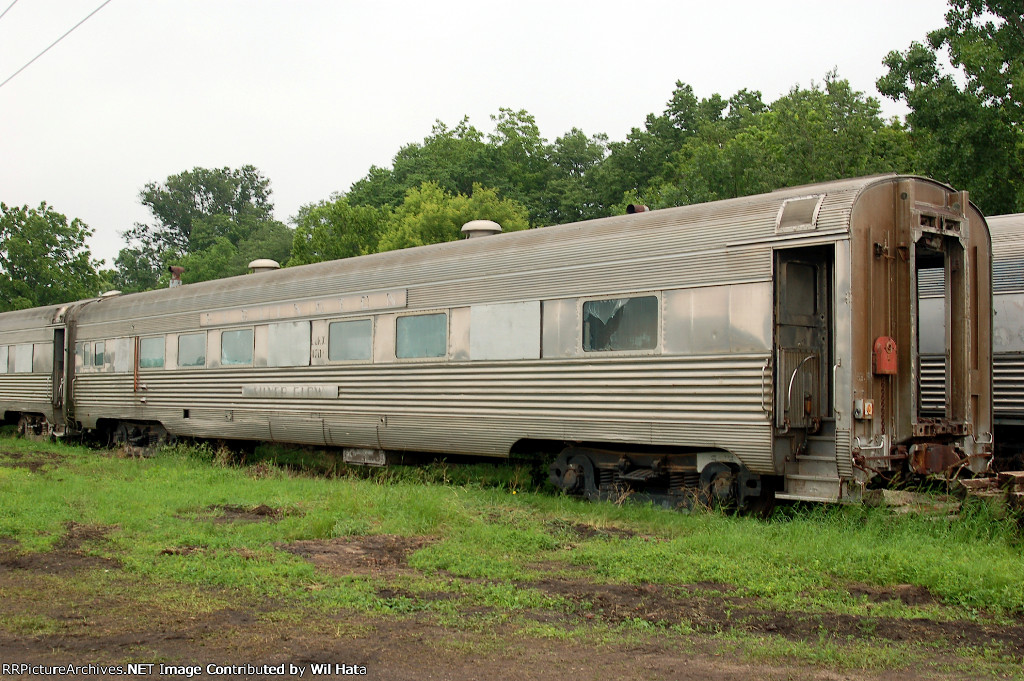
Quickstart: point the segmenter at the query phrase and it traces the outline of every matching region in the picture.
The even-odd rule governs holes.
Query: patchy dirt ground
[[[506,611],[465,603],[458,589],[414,591],[410,585],[420,573],[408,563],[410,555],[434,542],[432,538],[380,535],[290,542],[275,547],[308,561],[324,575],[372,580],[379,598],[410,603],[408,614],[377,616],[347,611],[322,614],[287,603],[262,601],[249,594],[177,585],[173,597],[162,597],[161,588],[128,570],[109,551],[108,537],[119,529],[71,523],[49,553],[30,553],[12,538],[0,536],[0,663],[45,665],[150,662],[172,665],[295,665],[310,679],[320,664],[331,664],[330,672],[319,677],[346,678],[363,668],[370,679],[523,679],[584,681],[589,679],[714,680],[963,679],[973,676],[958,653],[964,649],[991,651],[991,655],[1024,663],[1024,620],[998,627],[983,621],[943,621],[774,610],[725,583],[672,584],[603,584],[583,567],[554,564],[537,566],[553,576],[514,586],[558,598],[562,608]],[[930,651],[928,668],[896,664],[888,671],[836,671],[834,665],[814,666],[786,658],[786,644],[817,646],[912,646]],[[275,523],[297,510],[265,506],[215,505],[194,510],[188,518],[218,524]],[[908,585],[887,588],[852,583],[850,594],[884,610],[889,602],[926,607],[936,602],[927,589]],[[7,453],[0,465],[46,474],[63,463],[57,453]],[[628,530],[553,520],[551,530],[584,539],[615,539],[636,536]],[[160,556],[189,556],[201,561],[208,547],[178,546],[162,550]],[[295,675],[226,674],[217,678],[299,678]],[[759,641],[774,642],[772,654],[748,655]],[[445,574],[446,581],[477,586],[488,583]],[[586,632],[586,636],[558,636],[557,632]],[[1011,664],[998,667],[1022,678]],[[992,667],[975,675],[992,679]],[[243,559],[256,556],[237,548]]]
[[[239,594],[196,589],[192,602],[176,608],[153,599],[151,586],[122,571],[117,560],[92,555],[112,529],[69,523],[66,536],[49,553],[27,554],[13,540],[0,538],[0,650],[1,662],[39,664],[119,664],[134,662],[297,665],[311,678],[314,664],[365,666],[367,679],[445,679],[645,679],[718,680],[785,679],[944,678],[941,672],[836,672],[788,662],[750,662],[741,650],[711,633],[777,637],[792,641],[838,641],[923,642],[952,664],[961,646],[993,646],[1024,660],[1024,623],[996,628],[973,622],[944,622],[769,611],[753,599],[736,596],[729,584],[707,583],[672,586],[599,584],[577,577],[517,585],[563,598],[573,605],[566,611],[527,612],[525,619],[571,629],[644,621],[654,624],[651,635],[615,636],[599,644],[525,634],[513,619],[479,617],[464,627],[443,626],[426,611],[407,616],[376,617],[342,612],[317,616]],[[379,596],[422,600],[458,598],[453,593],[416,593],[387,585],[390,578],[415,572],[406,559],[429,539],[378,535],[325,541],[298,541],[279,547],[307,559],[326,574],[380,577]],[[853,585],[851,592],[875,602],[928,603],[932,596],[925,590],[909,586],[886,589]],[[280,517],[272,510],[242,509],[245,521]],[[71,588],[95,580],[98,571],[113,577],[106,588]],[[695,634],[674,634],[662,625],[687,622]],[[947,678],[969,678],[971,674],[951,668]],[[250,674],[226,674],[218,678],[261,678]],[[578,527],[581,536],[599,529]]]

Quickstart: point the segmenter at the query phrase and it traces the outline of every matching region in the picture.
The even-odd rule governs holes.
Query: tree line
[[[1018,0],[950,0],[945,26],[884,59],[885,74],[876,83],[883,96],[907,105],[906,119],[884,119],[879,104],[833,72],[808,87],[796,87],[769,104],[756,89],[699,98],[690,85],[678,81],[661,113],[651,113],[620,142],[575,128],[550,142],[542,136],[533,116],[524,110],[499,109],[486,133],[464,118],[453,126],[437,120],[429,136],[400,148],[389,167],[374,166],[346,191],[301,207],[289,226],[274,219],[271,183],[257,168],[195,168],[146,185],[139,196],[152,218],[123,232],[127,242],[110,269],[101,269],[84,242],[92,231],[78,219],[69,220],[45,203],[36,208],[0,206],[0,311],[91,297],[102,290],[141,291],[166,285],[168,265],[183,265],[188,283],[245,273],[248,261],[267,257],[292,266],[458,239],[461,225],[472,219],[493,219],[508,231],[621,214],[630,202],[661,208],[750,195],[790,186],[883,172],[923,174],[970,192],[973,201],[988,215],[1024,211],[1024,28]],[[956,72],[940,67],[941,55],[946,55]]]

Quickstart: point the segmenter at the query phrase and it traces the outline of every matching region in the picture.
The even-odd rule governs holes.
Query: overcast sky
[[[757,88],[769,103],[796,85],[806,87],[834,68],[857,89],[879,98],[873,82],[884,73],[883,57],[944,24],[945,0],[860,0],[845,2],[786,0],[579,2],[519,0],[515,2],[356,2],[320,0],[114,0],[0,90],[0,200],[9,205],[48,203],[70,218],[79,217],[97,232],[89,243],[94,255],[110,263],[124,244],[119,232],[150,217],[137,200],[143,185],[191,168],[255,165],[271,180],[277,218],[287,223],[300,206],[345,190],[374,164],[387,166],[401,145],[424,139],[436,118],[453,125],[465,115],[487,133],[500,106],[533,113],[544,137],[551,141],[575,126],[620,141],[651,112],[661,113],[678,79],[691,84],[699,97]],[[0,82],[8,77],[101,4],[103,0],[18,0],[0,20]],[[881,100],[886,115],[904,115],[898,104]],[[0,0],[0,13],[12,2]]]

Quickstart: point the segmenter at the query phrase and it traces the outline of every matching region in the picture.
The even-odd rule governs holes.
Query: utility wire
[[[99,11],[108,4],[112,0],[105,0],[103,3],[61,36],[47,47],[41,52],[5,80],[0,83],[0,89],[18,75],[57,44]]]
[[[0,13],[0,18],[1,20],[5,14],[16,4],[18,0],[13,0],[9,6],[2,12],[4,13]]]

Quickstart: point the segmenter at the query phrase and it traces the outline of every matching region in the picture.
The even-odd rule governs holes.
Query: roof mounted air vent
[[[257,259],[250,262],[248,266],[253,274],[273,271],[281,268],[280,264],[276,261],[271,259]]]
[[[469,238],[473,238],[497,234],[502,232],[501,226],[496,222],[488,220],[474,220],[464,224],[460,231]]]

